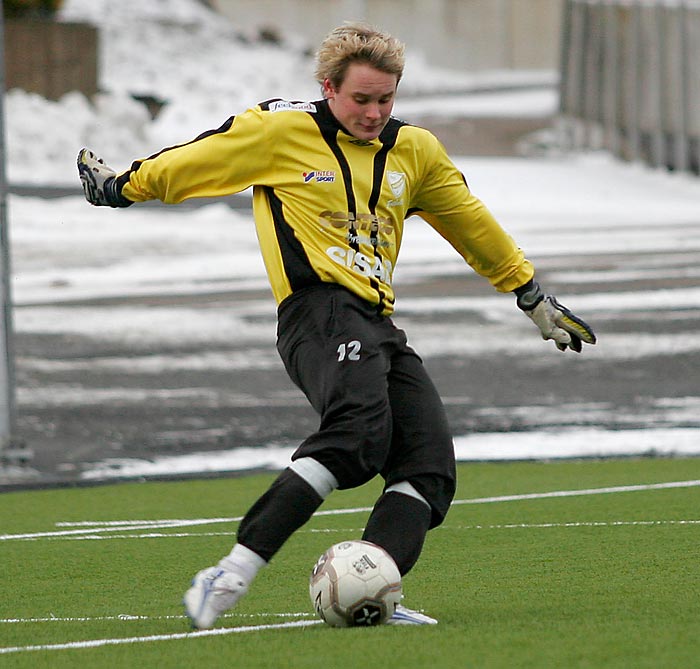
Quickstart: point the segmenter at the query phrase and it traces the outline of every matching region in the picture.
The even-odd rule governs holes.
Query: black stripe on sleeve
[[[151,160],[168,151],[182,147],[202,140],[213,135],[225,133],[230,129],[236,116],[231,116],[218,128],[205,131],[190,141],[185,143],[164,148],[144,160]],[[122,188],[130,179],[131,174],[137,171],[143,163],[143,159],[133,162],[129,170],[116,178],[118,192],[121,193]]]

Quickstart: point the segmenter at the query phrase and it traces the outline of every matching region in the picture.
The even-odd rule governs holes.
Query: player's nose
[[[378,103],[371,103],[367,105],[366,111],[365,109],[367,118],[374,120],[381,118],[381,112],[380,107]]]

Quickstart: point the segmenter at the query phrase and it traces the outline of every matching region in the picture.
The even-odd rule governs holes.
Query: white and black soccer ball
[[[354,540],[335,544],[319,557],[311,573],[309,588],[310,597],[316,612],[322,620],[334,627],[370,626],[385,623],[393,614],[400,601],[402,593],[401,575],[394,561],[384,549],[368,541]]]

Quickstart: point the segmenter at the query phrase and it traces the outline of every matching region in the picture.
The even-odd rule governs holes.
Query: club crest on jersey
[[[310,170],[302,173],[304,183],[331,183],[335,182],[336,172],[331,170]]]
[[[406,185],[406,176],[404,172],[386,171],[386,177],[391,190],[395,198],[401,198],[404,192]]]

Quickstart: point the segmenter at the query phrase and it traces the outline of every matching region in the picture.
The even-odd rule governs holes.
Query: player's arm
[[[499,292],[515,292],[518,307],[539,327],[543,338],[553,340],[559,350],[582,351],[582,343],[596,344],[596,337],[590,326],[550,295],[545,294],[534,278],[534,268],[514,241],[503,229],[483,203],[471,193],[463,177],[440,148],[423,196],[426,210],[417,212],[454,246],[476,272],[487,278]]]
[[[255,182],[260,182],[273,162],[271,140],[259,110],[250,110],[240,115],[231,118],[218,129],[205,132],[190,142],[165,149],[145,159],[135,161],[127,171],[118,174],[88,149],[82,149],[78,155],[78,170],[87,201],[98,206],[124,207],[136,202],[158,199],[166,203],[178,203],[190,198],[226,196],[245,189]]]
[[[545,293],[534,278],[534,268],[514,242],[501,228],[482,204],[473,204],[473,215],[467,231],[457,234],[454,225],[447,224],[440,218],[425,212],[418,213],[455,247],[475,271],[484,276],[501,292],[513,292],[516,296],[517,305],[539,328],[545,340],[553,340],[560,351],[570,349],[579,353],[582,349],[582,343],[596,344],[596,337],[591,327],[559,302],[555,297]]]

